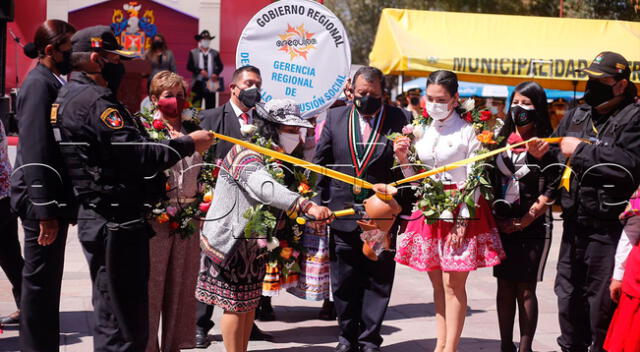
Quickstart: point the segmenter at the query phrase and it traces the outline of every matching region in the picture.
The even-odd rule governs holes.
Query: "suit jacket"
[[[212,109],[204,110],[202,114],[202,120],[200,126],[205,130],[209,130],[226,135],[226,136],[243,139],[240,128],[240,122],[231,105],[228,101],[225,105]],[[211,147],[210,151],[213,153],[215,159],[223,159],[232,147],[234,144],[224,141],[219,141],[218,143]]]
[[[408,114],[397,108],[388,105],[384,106],[385,112],[381,122],[378,139],[372,145],[371,155],[367,163],[361,168],[357,167],[352,152],[360,141],[350,137],[350,115],[353,105],[348,105],[328,110],[326,122],[316,148],[316,154],[313,162],[355,177],[360,169],[361,171],[360,178],[372,183],[390,183],[403,177],[400,168],[393,168],[394,161],[393,142],[389,140],[385,136],[394,132],[400,132],[409,120]],[[322,202],[332,210],[339,210],[351,207],[357,200],[354,194],[352,185],[324,176],[320,176],[317,186],[318,195],[313,199],[317,203]],[[348,232],[355,231],[358,226],[353,217],[341,217],[330,224],[331,228],[341,231]],[[411,196],[413,192],[406,187],[396,197],[403,209],[403,213],[409,213],[411,209]],[[355,121],[355,125],[358,129],[360,125]],[[360,198],[367,196],[367,194],[361,194]]]
[[[51,107],[56,99],[62,84],[49,69],[39,63],[28,75],[23,84],[18,95],[17,104],[17,116],[19,127],[19,140],[16,159],[15,170],[11,177],[11,206],[21,217],[33,216],[37,219],[68,218],[75,218],[76,209],[72,206],[74,199],[71,186],[62,157],[54,137],[50,119]]]
[[[195,48],[190,51],[187,65],[187,69],[192,73],[193,83],[198,76],[200,72],[199,63],[199,53],[201,52],[200,48]],[[212,72],[215,74],[219,75],[222,71],[224,67],[219,55],[218,51],[213,49],[209,49],[208,54],[212,56],[213,67]]]

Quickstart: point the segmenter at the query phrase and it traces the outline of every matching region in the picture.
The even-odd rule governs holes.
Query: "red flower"
[[[211,172],[212,177],[215,179],[218,177],[220,171],[220,167],[217,166],[213,168]]]
[[[199,204],[199,210],[203,213],[207,213],[211,205],[211,202],[203,202]]]
[[[481,121],[485,121],[489,120],[492,116],[491,112],[488,110],[484,110],[480,112],[480,119]]]
[[[169,228],[172,230],[174,230],[178,229],[179,225],[177,222],[170,222],[169,224]]]
[[[464,120],[471,123],[473,120],[472,113],[469,111],[464,114]]]
[[[157,130],[160,130],[165,128],[165,126],[162,120],[158,119],[154,119],[153,123],[153,127]]]
[[[424,109],[423,107],[422,112],[423,117],[428,118],[429,118],[429,115],[425,107]]]

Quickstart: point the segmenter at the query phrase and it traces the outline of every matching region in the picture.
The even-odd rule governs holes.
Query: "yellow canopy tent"
[[[383,9],[373,47],[369,57],[371,65],[380,69],[386,74],[402,74],[412,76],[426,76],[433,71],[443,69],[457,72],[459,80],[510,85],[515,85],[525,80],[535,80],[546,88],[555,89],[574,90],[576,82],[586,81],[587,76],[574,70],[587,67],[600,51],[612,51],[620,53],[629,61],[632,72],[631,80],[640,85],[640,22],[636,22],[480,14],[409,10],[403,9]],[[578,90],[584,89],[584,83],[579,83]]]

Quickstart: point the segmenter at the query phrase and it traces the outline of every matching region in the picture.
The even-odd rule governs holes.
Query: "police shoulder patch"
[[[121,129],[124,125],[124,121],[118,110],[113,108],[108,108],[101,114],[100,118],[109,128],[114,129]]]

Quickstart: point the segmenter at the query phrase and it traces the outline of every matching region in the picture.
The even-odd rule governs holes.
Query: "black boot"
[[[321,310],[319,314],[319,318],[322,320],[335,320],[337,316],[335,309],[334,303],[331,301],[327,299],[325,299],[322,306]]]
[[[273,321],[276,319],[274,310],[271,304],[271,297],[261,296],[259,305],[256,311],[256,319],[263,321]]]

